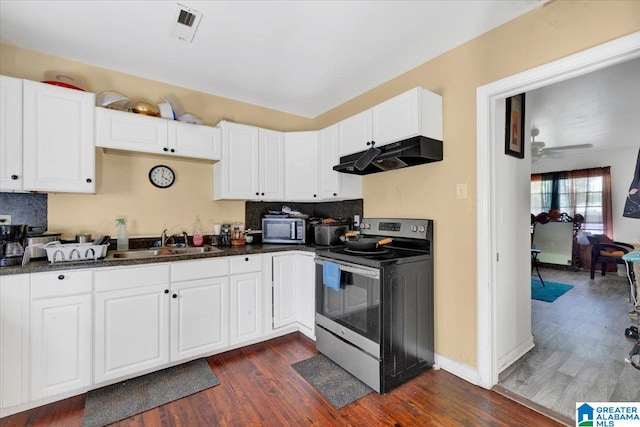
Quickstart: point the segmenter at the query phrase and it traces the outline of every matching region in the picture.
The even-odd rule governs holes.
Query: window
[[[612,235],[610,193],[610,167],[598,168],[537,174],[531,175],[531,213],[535,215],[555,209],[573,216],[580,214],[584,216],[583,226],[584,230],[593,234],[601,234]]]

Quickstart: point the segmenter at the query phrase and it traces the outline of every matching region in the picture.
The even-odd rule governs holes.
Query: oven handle
[[[355,274],[371,278],[376,280],[380,280],[380,271],[377,269],[371,269],[364,267],[352,264],[348,264],[332,259],[320,257],[315,257],[313,261],[317,264],[322,265],[324,260],[325,261],[331,262],[339,265],[341,271],[349,272]]]

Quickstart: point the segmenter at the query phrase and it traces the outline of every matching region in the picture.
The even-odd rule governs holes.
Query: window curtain
[[[593,230],[596,234],[601,233],[611,237],[613,233],[611,199],[611,184],[610,167],[596,168],[531,175],[532,189],[532,209],[540,208],[539,212],[531,212],[535,214],[556,209],[573,217],[577,214],[584,215],[585,228]]]

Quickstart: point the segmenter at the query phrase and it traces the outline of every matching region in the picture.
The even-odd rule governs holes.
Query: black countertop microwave
[[[262,218],[262,239],[263,243],[293,243],[302,244],[306,243],[306,222],[304,219],[294,218],[278,218]]]

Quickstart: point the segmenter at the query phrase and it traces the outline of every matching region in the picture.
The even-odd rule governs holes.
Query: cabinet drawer
[[[199,260],[176,262],[171,264],[171,282],[203,279],[205,278],[227,276],[229,273],[229,262],[227,257],[223,258]]]
[[[31,275],[31,299],[65,296],[92,292],[92,276],[93,270],[68,270],[43,273],[35,273]]]
[[[240,274],[252,272],[256,272],[261,271],[261,255],[247,255],[245,256],[238,256],[230,257],[230,274]]]
[[[168,263],[158,264],[160,265],[148,266],[138,266],[122,268],[106,269],[101,269],[95,272],[94,280],[95,282],[95,291],[99,292],[116,290],[139,287],[154,285],[168,284],[170,275],[170,267]]]

